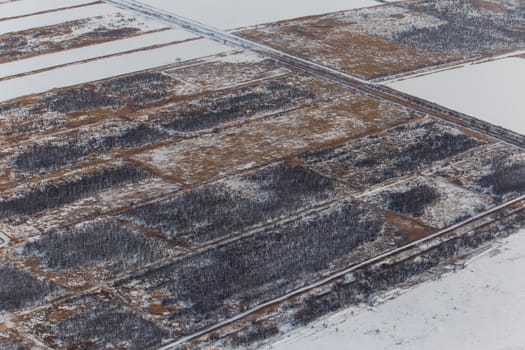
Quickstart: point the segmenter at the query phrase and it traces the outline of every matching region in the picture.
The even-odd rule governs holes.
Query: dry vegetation
[[[371,79],[393,74],[410,71],[424,67],[440,64],[457,59],[452,55],[427,53],[387,39],[363,33],[352,31],[351,25],[333,18],[322,18],[317,20],[311,19],[300,22],[281,23],[267,28],[259,28],[238,33],[245,38],[263,43],[300,57],[314,61],[363,78]]]
[[[525,152],[398,105],[285,67],[242,50],[223,54],[54,91],[0,104],[0,230],[10,235],[11,243],[0,250],[0,349],[38,349],[31,337],[51,348],[86,349],[153,349],[354,264],[423,237],[525,193]],[[459,39],[456,49],[428,48],[437,29],[449,27],[465,11],[474,11],[486,20],[468,18],[468,26],[493,24],[499,28],[522,23],[505,8],[480,0],[454,5],[445,0],[439,9],[427,1],[377,7],[268,25],[244,31],[242,35],[266,41],[302,56],[371,78],[458,59],[467,48]],[[424,258],[391,262],[356,274],[357,284],[341,280],[290,300],[287,308],[267,308],[268,318],[233,328],[230,343],[239,346],[279,333],[280,320],[303,325],[323,314],[354,303],[365,302],[372,293],[417,275],[461,251],[496,236],[493,223],[487,223],[480,237],[460,239],[425,253]],[[71,23],[62,26],[35,30],[20,35],[39,38],[39,48],[21,45],[20,54],[52,51],[46,41],[57,42],[57,50],[90,43],[88,34],[76,36]],[[480,37],[485,46],[499,51],[522,43],[510,34],[502,40],[496,35]],[[137,24],[134,31],[107,28],[92,35],[100,40],[137,34]],[[508,231],[524,223],[511,212],[499,225]],[[102,19],[90,19],[77,24],[81,27]],[[428,38],[414,45],[417,36]]]
[[[280,22],[243,30],[237,34],[249,39],[254,40],[321,64],[327,65],[348,73],[368,79],[380,78],[391,75],[395,75],[446,63],[488,56],[525,48],[525,41],[522,29],[525,23],[525,7],[517,0],[503,2],[487,1],[458,1],[419,1],[398,3],[301,19]]]
[[[144,26],[141,19],[135,18],[128,14],[117,13],[71,21],[49,26],[33,28],[21,31],[8,33],[0,35],[0,64],[12,61],[50,53],[93,45],[165,29],[163,25],[150,23]]]

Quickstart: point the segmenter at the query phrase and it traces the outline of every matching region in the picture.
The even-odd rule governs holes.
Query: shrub
[[[417,217],[423,215],[426,208],[440,198],[440,196],[436,189],[424,184],[411,188],[406,191],[396,192],[386,194],[387,206],[388,210],[412,215],[412,216]]]
[[[45,281],[41,281],[27,273],[7,266],[0,266],[0,310],[13,311],[42,302],[45,297],[57,291],[57,287],[50,283]]]
[[[143,319],[130,312],[120,310],[116,310],[114,306],[97,305],[96,307],[85,310],[73,317],[59,322],[54,328],[58,338],[68,348],[102,349],[109,348],[124,348],[141,350],[157,348],[163,340],[168,334],[149,321]]]
[[[361,244],[375,240],[385,225],[381,216],[371,212],[365,207],[357,203],[346,203],[340,207],[320,213],[313,217],[280,225],[247,237],[151,271],[137,277],[149,289],[149,293],[157,293],[158,288],[169,295],[162,301],[165,306],[173,303],[188,302],[192,305],[191,312],[195,312],[203,317],[223,307],[226,300],[233,297],[247,305],[255,305],[306,283],[314,278],[316,273],[332,268],[337,260],[345,257]]]
[[[0,216],[7,218],[15,216],[26,216],[35,214],[45,210],[58,207],[86,197],[95,193],[132,182],[140,181],[150,176],[148,172],[128,165],[124,165],[116,168],[106,169],[90,174],[78,179],[71,179],[58,183],[46,185],[45,187],[26,193],[21,196],[6,200],[0,202]]]
[[[491,173],[482,177],[478,181],[478,183],[481,187],[490,188],[493,193],[499,196],[513,192],[522,193],[525,191],[525,164],[515,163],[509,163],[501,159],[494,159],[491,166],[492,171]]]
[[[234,232],[245,229],[252,225],[283,215],[316,202],[329,199],[333,194],[334,185],[331,179],[317,174],[302,167],[284,163],[264,170],[254,175],[238,179],[239,182],[252,190],[234,189],[223,183],[208,186],[191,191],[171,199],[154,203],[127,212],[121,215],[137,224],[142,224],[156,229],[164,233],[171,238],[183,236],[197,242],[205,242],[209,240],[219,238]]]
[[[165,132],[143,125],[139,125],[126,129],[118,134],[89,140],[87,143],[76,143],[71,141],[61,144],[54,144],[34,145],[28,150],[18,155],[13,162],[16,167],[21,170],[28,173],[36,173],[47,170],[59,169],[72,164],[83,160],[88,157],[105,152],[116,147],[138,147],[153,143],[160,142],[169,136]]]
[[[124,271],[156,261],[167,255],[159,241],[145,236],[133,230],[114,221],[105,220],[87,224],[70,230],[44,236],[35,242],[29,243],[24,247],[24,254],[39,257],[45,266],[52,269],[67,269],[80,267],[88,264],[101,262],[105,263],[105,268],[117,272]]]

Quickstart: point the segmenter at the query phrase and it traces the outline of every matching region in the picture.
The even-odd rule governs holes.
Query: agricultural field
[[[367,8],[273,23],[240,30],[236,34],[281,50],[314,62],[332,67],[340,71],[365,79],[379,79],[460,61],[471,60],[524,49],[525,41],[522,29],[524,25],[525,8],[519,0],[505,1],[458,1],[414,1],[398,2]]]
[[[0,64],[15,60],[71,49],[124,38],[166,29],[166,27],[153,21],[142,21],[131,15],[117,12],[110,13],[99,16],[69,21],[43,27],[31,28],[14,32],[2,33],[0,39],[2,43],[1,48]]]
[[[422,276],[496,238],[510,234],[525,225],[525,150],[516,135],[504,130],[494,133],[490,124],[480,121],[469,125],[452,113],[416,107],[416,96],[408,103],[384,93],[388,87],[340,80],[307,67],[299,57],[282,60],[249,41],[240,46],[231,33],[367,79],[409,74],[443,63],[461,62],[522,49],[525,43],[512,29],[523,27],[523,6],[513,0],[496,3],[491,1],[395,2],[357,1],[352,9],[338,1],[271,16],[262,12],[240,22],[216,23],[212,6],[195,18],[188,7],[167,19],[153,12],[145,15],[122,0],[114,6],[104,2],[19,0],[0,3],[0,75],[0,349],[179,349],[250,348],[293,327],[303,326],[330,312],[371,300],[377,293]],[[188,22],[181,15],[232,30],[224,32]],[[455,40],[442,40],[453,32]]]

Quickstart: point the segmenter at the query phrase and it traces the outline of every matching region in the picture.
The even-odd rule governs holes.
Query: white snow
[[[175,1],[165,0],[139,0],[144,3],[197,21],[202,23],[223,29],[231,29],[282,20],[350,9],[378,5],[378,2],[370,0],[355,0],[351,1],[343,0],[288,0],[284,1],[280,0],[249,1],[243,0],[224,0],[220,1],[214,0]]]
[[[2,248],[8,244],[9,244],[10,240],[10,238],[1,232],[0,233],[0,248]]]
[[[353,309],[340,312],[294,332],[290,335],[265,348],[279,350],[344,350],[360,350],[364,349],[385,350],[397,349],[404,350],[463,350],[467,349],[486,350],[515,350],[524,349],[525,335],[523,328],[525,324],[525,276],[523,272],[525,268],[525,230],[512,236],[503,244],[489,251],[469,264],[466,269],[445,276],[441,279],[424,283],[403,294],[372,309]]]
[[[104,4],[95,5],[70,9],[60,11],[41,14],[32,16],[0,21],[0,35],[11,32],[15,32],[38,27],[53,25],[66,22],[91,17],[105,15],[122,11],[120,9]],[[12,4],[18,3],[17,1]],[[0,10],[3,5],[1,5]]]
[[[29,72],[91,59],[103,56],[117,54],[121,52],[129,51],[151,46],[166,44],[172,42],[196,38],[196,36],[188,32],[180,30],[168,30],[165,31],[142,35],[121,40],[64,51],[43,55],[33,57],[3,64],[0,64],[0,78],[8,77]]]
[[[4,3],[0,5],[0,20],[6,18],[19,16],[30,15],[35,13],[80,5],[94,2],[94,0],[23,0],[12,2]]]
[[[154,49],[126,54],[54,69],[43,72],[17,78],[6,80],[0,82],[0,101],[6,101],[14,98],[47,91],[54,88],[65,87],[134,72],[165,65],[231,51],[230,47],[205,39],[201,39]]]
[[[525,134],[525,59],[512,57],[484,63],[466,65],[458,68],[412,78],[387,84],[391,87],[442,105],[455,110],[520,133]]]

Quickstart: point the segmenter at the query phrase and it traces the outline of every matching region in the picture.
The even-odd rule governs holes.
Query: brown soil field
[[[341,71],[367,79],[373,79],[385,76],[416,70],[425,67],[441,64],[458,59],[453,55],[446,55],[423,52],[395,42],[378,37],[352,31],[352,24],[342,22],[329,18],[310,18],[312,19],[294,21],[271,25],[267,28],[242,31],[237,34],[248,39],[263,43],[274,48],[282,50],[296,56],[329,66]]]

